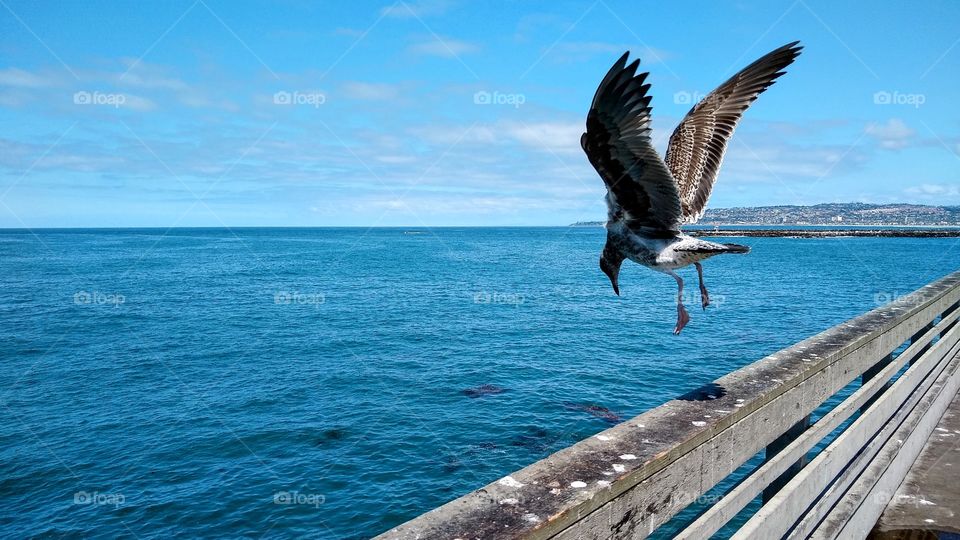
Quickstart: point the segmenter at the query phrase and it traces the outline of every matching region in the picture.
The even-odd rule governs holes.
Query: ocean
[[[553,228],[193,229],[1,230],[0,235],[0,537],[94,537],[367,538],[766,355],[912,291],[960,267],[960,239],[862,238],[740,238],[752,253],[717,257],[703,263],[713,305],[701,311],[694,269],[683,270],[691,322],[680,336],[674,336],[676,286],[670,277],[627,263],[620,277],[621,297],[616,296],[596,263],[605,238],[602,227]]]

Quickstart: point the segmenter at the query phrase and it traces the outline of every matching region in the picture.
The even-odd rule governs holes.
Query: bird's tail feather
[[[725,243],[724,246],[728,249],[724,252],[731,253],[744,254],[750,252],[750,248],[747,246],[736,244],[729,243]]]
[[[675,249],[678,251],[685,252],[710,254],[731,253],[742,254],[749,253],[750,248],[747,246],[736,244],[719,244],[711,242],[693,247],[681,248]]]

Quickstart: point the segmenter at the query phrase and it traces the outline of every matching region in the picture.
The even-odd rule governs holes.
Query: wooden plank
[[[674,514],[711,488],[775,439],[778,435],[796,423],[798,414],[807,415],[829,397],[848,384],[861,371],[873,364],[878,355],[875,341],[849,355],[849,362],[839,362],[829,366],[746,417],[734,426],[694,449],[691,459],[681,459],[646,479],[626,496],[623,502],[617,499],[609,502],[604,514],[584,517],[573,537],[588,538],[602,530],[608,514],[614,523],[626,518],[636,525],[631,528],[633,538],[642,538],[670,519]],[[684,485],[678,485],[678,478],[684,479]],[[858,364],[851,363],[856,357]]]
[[[796,521],[821,494],[831,481],[841,476],[839,472],[845,469],[856,454],[894,413],[901,402],[916,390],[920,381],[924,381],[930,372],[940,365],[939,361],[956,341],[958,336],[953,335],[947,340],[941,340],[919,361],[899,379],[889,391],[839,436],[804,469],[773,499],[759,510],[738,532],[735,538],[749,538],[756,534],[779,537],[785,535]]]
[[[960,351],[951,358],[951,364],[938,379],[937,383],[922,398],[917,408],[889,439],[881,451],[838,505],[834,508],[812,537],[818,540],[840,538],[865,538],[879,518],[886,505],[916,459],[942,415],[960,388],[960,377],[956,376],[960,361]]]
[[[765,461],[770,462],[774,457],[804,433],[811,426],[811,415],[807,414],[799,422],[780,436],[772,443],[766,447],[765,454]],[[800,457],[778,477],[771,482],[763,491],[763,501],[766,502],[773,498],[780,489],[802,469],[808,462],[806,455]]]
[[[763,488],[784,472],[790,465],[803,457],[821,440],[832,432],[851,416],[901,368],[908,362],[912,363],[919,354],[928,350],[928,343],[940,332],[932,326],[927,326],[927,334],[914,336],[912,345],[905,350],[875,378],[863,386],[832,410],[817,421],[809,430],[742,481],[677,536],[678,539],[692,539],[710,537],[760,494]],[[955,320],[960,317],[960,313],[956,313],[948,320]]]
[[[914,532],[924,531],[938,537],[937,532],[947,532],[960,533],[960,492],[957,488],[957,480],[960,475],[960,399],[958,392],[942,417],[900,486],[885,509],[871,534],[883,537],[883,533],[890,533],[890,537],[903,538]]]
[[[893,361],[893,354],[888,354],[883,360],[864,372],[861,376],[861,383],[864,384],[875,377],[889,364]],[[862,412],[869,408],[875,400],[879,398],[882,394],[890,385],[888,377],[888,382],[869,400],[862,406],[861,412]]]
[[[801,519],[791,533],[791,538],[806,538],[814,532],[833,508],[843,500],[851,486],[870,465],[871,461],[880,453],[890,436],[904,421],[923,398],[925,394],[935,383],[940,374],[949,364],[953,355],[952,351],[937,364],[924,381],[900,406],[893,415],[863,446],[855,456],[846,463],[846,467],[831,485],[826,489],[813,507]]]
[[[690,494],[701,494],[722,478],[721,473],[703,465],[706,459],[722,454],[726,469],[738,466],[829,396],[824,389],[833,388],[839,381],[855,377],[900,345],[950,305],[960,302],[960,271],[922,288],[905,300],[884,306],[826,331],[715,381],[727,393],[713,400],[695,401],[675,400],[566,449],[383,534],[380,538],[550,538],[581,520],[611,528],[623,517],[613,514],[613,501],[647,481],[644,490],[664,479],[690,476]],[[684,498],[670,498],[650,509],[651,523],[662,522],[690,503]],[[806,396],[790,391],[807,381],[822,381],[823,387],[805,384]],[[749,417],[734,433],[728,428]],[[657,474],[679,461],[674,470]]]
[[[942,314],[942,318],[947,318],[950,314],[955,312],[960,306],[960,301],[959,303],[954,304],[946,309]],[[949,325],[943,332],[945,333],[951,330],[953,325]]]

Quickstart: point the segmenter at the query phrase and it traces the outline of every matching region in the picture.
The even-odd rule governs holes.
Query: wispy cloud
[[[865,129],[866,133],[877,141],[882,149],[899,150],[905,148],[910,145],[916,132],[901,120],[897,118],[893,118],[885,122],[877,122],[869,123]]]
[[[551,60],[558,63],[583,62],[599,57],[609,57],[609,63],[627,51],[631,51],[631,58],[640,58],[643,65],[656,64],[672,57],[669,52],[658,49],[628,44],[593,41],[591,42],[577,42],[559,43],[549,52],[547,57]]]
[[[944,198],[955,200],[960,199],[960,187],[956,184],[922,184],[917,186],[912,186],[904,190],[904,193],[914,196],[918,196],[923,200],[927,202],[936,200],[942,202]]]
[[[381,8],[381,15],[386,17],[401,18],[420,18],[445,14],[452,6],[452,2],[445,0],[426,0],[407,2],[401,0],[395,4]]]
[[[378,101],[385,100],[391,100],[399,96],[400,90],[398,86],[384,83],[374,83],[354,81],[349,81],[341,84],[341,90],[344,96],[351,99]]]
[[[8,86],[26,88],[39,88],[53,86],[57,84],[57,78],[50,75],[27,71],[20,69],[11,67],[6,69],[0,70],[0,86]]]
[[[414,54],[420,55],[435,56],[447,58],[454,58],[462,55],[479,51],[480,47],[477,45],[469,42],[441,37],[441,38],[434,39],[413,44],[408,47],[408,51]]]

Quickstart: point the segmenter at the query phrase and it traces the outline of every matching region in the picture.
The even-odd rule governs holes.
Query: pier
[[[960,343],[960,270],[903,297],[721,377],[714,382],[577,443],[380,535],[377,539],[573,539],[644,538],[652,534],[688,539],[709,538],[726,526],[725,534],[737,539],[798,538],[937,538],[937,533],[960,533],[960,451]]]

